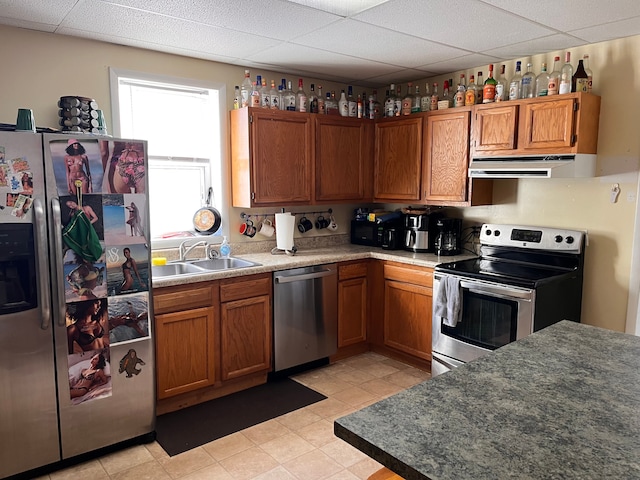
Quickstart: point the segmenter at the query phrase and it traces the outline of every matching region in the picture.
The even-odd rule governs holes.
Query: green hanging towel
[[[63,229],[62,233],[63,239],[67,245],[83,259],[90,262],[95,262],[102,256],[102,248],[97,234],[93,226],[82,209],[82,195],[78,189],[78,208],[74,213],[69,223]]]

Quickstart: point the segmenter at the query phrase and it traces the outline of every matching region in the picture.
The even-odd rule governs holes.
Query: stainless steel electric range
[[[579,322],[581,314],[584,254],[587,237],[586,232],[554,228],[495,224],[483,224],[480,233],[480,254],[478,258],[442,264],[435,268],[433,285],[432,350],[432,376],[438,375],[563,319]]]

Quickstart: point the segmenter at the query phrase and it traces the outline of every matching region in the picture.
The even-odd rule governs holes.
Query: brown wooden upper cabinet
[[[426,128],[424,152],[425,159],[423,184],[424,192],[424,199],[428,204],[437,205],[450,205],[457,202],[466,202],[468,197],[468,172],[469,148],[470,108],[458,108],[445,110],[437,114],[429,115],[426,119]]]
[[[471,149],[473,157],[515,155],[566,154],[583,153],[597,153],[597,146],[600,104],[600,96],[585,93],[572,93],[570,94],[474,106]]]
[[[372,197],[372,169],[374,133],[373,122],[368,120],[340,117],[329,115],[314,115],[315,131],[315,199],[316,203],[325,202],[361,202],[370,201]]]
[[[312,201],[313,157],[314,153],[313,122],[310,114],[252,108],[243,108],[231,111],[231,154],[232,204],[236,207],[248,207],[294,205],[309,205]]]
[[[405,117],[382,119],[375,122],[374,202],[415,202],[421,200],[422,154],[422,143],[424,115],[419,114]]]

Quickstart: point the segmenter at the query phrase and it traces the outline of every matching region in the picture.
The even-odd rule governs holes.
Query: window
[[[221,84],[206,84],[200,81],[110,69],[114,136],[119,137],[148,140],[150,229],[153,248],[172,247],[186,238],[179,233],[194,231],[193,214],[205,204],[211,187],[211,206],[225,212],[223,153],[224,113],[222,106],[226,98],[225,86]],[[218,231],[216,236],[221,236],[223,231]]]

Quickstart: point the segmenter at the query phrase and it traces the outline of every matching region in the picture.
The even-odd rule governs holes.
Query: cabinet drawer
[[[271,295],[272,283],[272,279],[270,274],[261,274],[251,276],[234,278],[221,281],[220,288],[220,301],[225,302],[257,296],[264,295]]]
[[[353,278],[366,277],[368,269],[368,264],[365,262],[358,262],[356,263],[352,263],[340,264],[338,268],[339,280],[344,280]]]
[[[175,312],[202,307],[208,307],[212,305],[214,301],[214,294],[213,290],[215,283],[208,283],[201,286],[193,286],[189,288],[179,287],[178,288],[170,287],[165,288],[154,291],[153,299],[154,307],[154,313],[159,314]]]
[[[393,264],[385,263],[384,268],[384,278],[417,285],[432,287],[433,281],[433,269],[425,267],[411,266],[404,266],[397,264]]]

